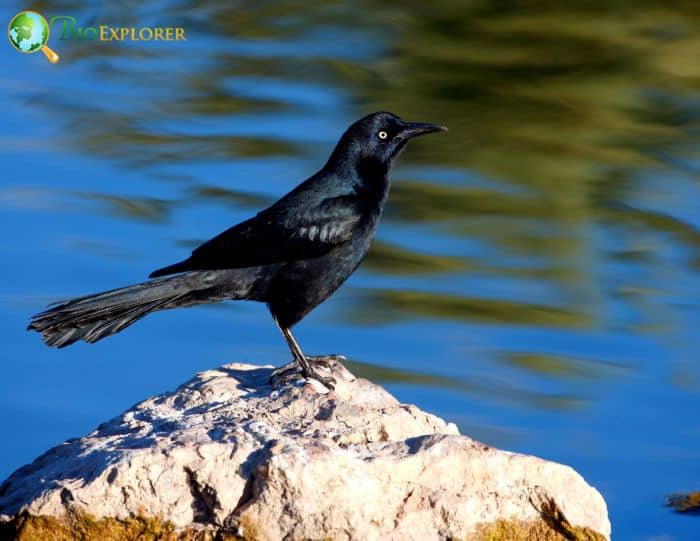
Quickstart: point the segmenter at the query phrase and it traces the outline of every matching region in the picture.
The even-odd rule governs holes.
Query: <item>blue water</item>
[[[87,44],[50,39],[62,62],[51,66],[41,54],[25,55],[1,46],[0,111],[5,128],[0,136],[0,226],[3,230],[0,299],[3,375],[0,379],[0,421],[5,433],[0,451],[0,479],[66,438],[79,436],[143,398],[175,387],[200,370],[232,361],[282,364],[289,352],[263,305],[238,303],[158,313],[104,342],[53,350],[25,330],[28,318],[51,301],[142,281],[151,270],[183,258],[195,244],[247,217],[318,169],[348,123],[371,110],[389,109],[410,119],[446,123],[452,131],[414,142],[394,172],[391,201],[370,258],[338,293],[301,323],[294,334],[308,353],[342,352],[355,362],[356,371],[383,383],[400,398],[456,422],[464,433],[493,445],[569,464],[601,491],[607,501],[616,540],[700,540],[699,517],[674,513],[663,505],[668,493],[700,491],[699,361],[700,285],[699,95],[693,87],[695,20],[678,11],[650,19],[644,34],[624,14],[601,10],[600,18],[620,26],[587,29],[588,48],[562,13],[532,14],[444,7],[453,25],[410,4],[388,4],[369,17],[359,4],[329,3],[324,9],[301,11],[292,5],[227,7],[163,1],[132,5],[128,11],[78,2],[41,4],[44,15],[71,14],[86,24],[177,24],[187,27],[186,44]],[[24,6],[12,1],[0,11],[7,21]],[[480,48],[463,46],[473,38]]]

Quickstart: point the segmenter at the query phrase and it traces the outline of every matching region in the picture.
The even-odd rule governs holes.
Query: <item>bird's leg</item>
[[[275,322],[285,338],[296,362],[296,367],[291,367],[288,365],[284,366],[279,369],[274,371],[271,376],[271,381],[285,381],[296,377],[297,367],[303,377],[314,379],[320,382],[328,388],[333,389],[336,382],[335,378],[321,376],[312,366],[308,359],[304,354],[289,329],[281,326],[275,317]],[[324,364],[323,362],[317,362],[322,359],[326,360],[326,365],[328,362],[326,359],[313,357],[314,364]]]

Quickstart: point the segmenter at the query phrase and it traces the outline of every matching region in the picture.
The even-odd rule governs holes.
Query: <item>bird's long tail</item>
[[[82,339],[91,343],[122,330],[148,314],[155,311],[223,300],[249,298],[253,283],[251,274],[229,270],[225,271],[196,271],[157,280],[152,280],[126,287],[60,302],[32,317],[28,329],[41,332],[45,343],[50,346],[64,347]]]

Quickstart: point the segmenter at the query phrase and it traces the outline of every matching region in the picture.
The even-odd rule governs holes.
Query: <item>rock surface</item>
[[[57,446],[11,475],[0,487],[0,519],[8,521],[20,513],[58,517],[84,511],[95,517],[155,516],[173,523],[176,527],[210,529],[250,539],[270,540],[291,539],[426,540],[474,538],[486,526],[505,520],[520,524],[542,523],[542,510],[537,503],[551,498],[573,526],[587,527],[609,539],[611,529],[603,497],[570,467],[536,458],[495,449],[459,434],[456,426],[411,405],[402,404],[380,387],[362,379],[356,379],[338,362],[331,369],[339,384],[329,393],[315,382],[291,385],[274,392],[268,383],[271,368],[234,364],[203,372],[173,392],[147,399],[84,437]]]

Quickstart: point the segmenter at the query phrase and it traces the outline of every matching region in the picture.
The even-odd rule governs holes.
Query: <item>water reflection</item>
[[[69,58],[89,64],[106,93],[139,77],[140,89],[128,89],[129,108],[116,106],[92,86],[84,94],[40,93],[29,98],[32,105],[62,111],[75,149],[140,167],[203,160],[304,155],[302,124],[279,131],[279,115],[310,106],[319,87],[354,96],[364,110],[390,107],[411,118],[430,118],[450,123],[451,133],[438,145],[418,141],[406,159],[451,168],[468,167],[500,183],[486,181],[477,186],[440,182],[440,168],[429,180],[395,183],[387,218],[394,222],[439,224],[442,234],[480,239],[497,251],[489,260],[527,258],[527,263],[487,269],[514,279],[523,274],[556,281],[566,288],[595,289],[595,269],[580,264],[594,249],[581,237],[607,220],[626,230],[638,227],[669,234],[698,261],[698,229],[683,218],[628,203],[646,195],[633,174],[659,165],[658,154],[685,145],[699,115],[698,101],[684,99],[700,75],[696,54],[698,22],[678,10],[651,3],[652,10],[604,12],[601,4],[524,12],[517,6],[474,2],[465,6],[445,2],[426,8],[394,1],[359,17],[354,6],[337,1],[303,18],[289,6],[207,6],[195,1],[168,6],[168,17],[222,44],[194,62],[195,69],[182,69],[172,48],[126,47],[71,47]],[[390,275],[418,267],[437,271],[467,269],[473,258],[458,252],[438,256],[429,264],[426,252],[402,246],[400,256],[379,243],[369,261],[374,272]],[[209,179],[196,179],[187,196],[176,199],[175,206],[203,199],[256,208],[272,199],[225,187],[205,185]],[[362,53],[340,55],[333,45],[316,50],[311,45],[335,25],[342,26],[351,12],[356,30],[342,39],[368,40],[388,51],[369,58]],[[519,317],[486,301],[463,304],[465,317],[523,320],[537,325],[549,322],[528,304]],[[105,195],[117,213],[161,221],[166,210],[161,201],[129,201]],[[48,12],[83,11],[86,19],[111,19],[118,14],[107,6],[98,12],[82,10],[79,3],[47,2],[38,7]],[[429,310],[453,317],[455,308],[435,297]],[[336,135],[324,129],[323,142],[312,154],[317,163]],[[199,53],[199,44],[176,52],[189,62]],[[315,58],[295,73],[300,56]],[[269,46],[252,51],[248,46],[263,42]],[[376,41],[378,26],[380,20],[384,38]],[[573,312],[561,305],[553,314]],[[341,98],[325,98],[330,108]],[[167,74],[148,65],[162,64]],[[583,324],[591,314],[574,319]],[[591,24],[576,24],[587,17]],[[141,20],[137,9],[132,20]]]
[[[109,182],[60,186],[25,183],[0,192],[2,208],[31,208],[36,212],[90,212],[119,221],[134,237],[155,230],[173,259],[225,227],[268,204],[322,164],[346,123],[369,111],[387,108],[407,118],[445,123],[451,131],[439,141],[417,140],[401,160],[380,234],[360,272],[330,308],[332,324],[381,332],[368,353],[376,356],[354,368],[377,380],[421,388],[434,400],[441,390],[482,401],[497,396],[499,413],[513,425],[531,422],[520,406],[565,414],[582,409],[631,416],[651,404],[667,403],[657,395],[668,370],[679,380],[677,400],[696,400],[697,386],[697,340],[700,249],[698,138],[700,123],[700,19],[694,2],[540,3],[526,8],[515,2],[437,0],[428,4],[406,1],[376,3],[333,1],[317,5],[281,2],[164,1],[126,4],[43,0],[32,7],[47,14],[70,13],[80,20],[128,25],[158,22],[184,26],[190,37],[186,45],[61,43],[62,75],[47,86],[18,89],[6,80],[0,88],[20,104],[57,120],[60,138],[36,133],[32,143],[109,165]],[[599,405],[609,382],[638,383],[645,380],[644,404]],[[102,235],[73,242],[75,251],[107,258],[126,253],[121,236]],[[687,424],[679,415],[653,409],[644,413],[660,425]],[[400,341],[423,333],[442,339],[416,350]],[[630,441],[608,444],[634,456]],[[568,416],[556,428],[563,430],[577,424]],[[546,436],[557,449],[566,449],[567,442]],[[502,419],[495,414],[482,424],[496,426]],[[26,151],[13,139],[15,152]]]
[[[83,193],[74,193],[75,198],[85,201],[99,203],[97,212],[101,214],[109,214],[131,220],[136,220],[154,222],[163,222],[169,212],[170,202],[165,200],[153,198],[138,198],[132,196],[128,197],[96,193]]]
[[[513,403],[519,406],[556,410],[566,410],[581,407],[583,402],[580,398],[564,394],[552,394],[529,391],[525,391],[519,388],[494,379],[486,379],[478,382],[474,382],[431,374],[398,369],[352,360],[349,366],[355,374],[383,384],[397,383],[427,387],[431,387],[464,393],[471,393],[486,397],[498,394],[500,400],[506,403]]]
[[[655,187],[639,181],[640,172],[675,168],[674,160],[691,160],[698,154],[689,143],[700,116],[700,102],[690,94],[700,77],[696,56],[700,22],[680,8],[647,1],[647,9],[604,10],[604,3],[539,8],[534,13],[514,4],[440,2],[423,7],[403,1],[362,8],[341,1],[301,13],[291,4],[212,5],[191,1],[163,4],[164,11],[142,5],[129,12],[106,5],[96,9],[80,2],[41,2],[37,8],[48,13],[72,12],[85,23],[114,20],[126,24],[164,18],[186,27],[193,38],[186,48],[137,43],[123,46],[67,43],[66,61],[81,65],[94,83],[82,89],[67,82],[70,92],[36,90],[27,97],[27,104],[62,115],[68,137],[60,143],[80,152],[116,161],[123,166],[153,169],[202,161],[296,157],[311,173],[327,152],[349,112],[344,100],[354,100],[357,110],[392,108],[406,117],[440,121],[450,124],[451,133],[437,144],[417,141],[405,161],[433,165],[429,172],[398,173],[386,217],[395,228],[376,243],[364,269],[380,276],[477,273],[513,283],[535,280],[549,284],[556,294],[521,300],[474,296],[467,291],[435,292],[426,281],[401,289],[379,286],[358,295],[352,322],[375,322],[410,316],[576,328],[596,326],[605,296],[598,285],[601,269],[592,263],[601,251],[590,233],[608,228],[620,232],[620,245],[611,256],[639,266],[660,265],[654,254],[628,246],[627,237],[642,230],[665,235],[698,267],[700,235],[692,216],[673,216],[673,210],[655,208]],[[252,210],[268,204],[276,196],[227,185],[225,178],[209,179],[191,175],[169,199],[80,192],[73,197],[100,203],[94,209],[129,219],[163,223],[170,212],[202,202]],[[436,254],[430,238],[418,243],[397,243],[403,226],[427,223],[441,239],[452,237],[470,240]],[[450,172],[467,168],[482,175],[477,182],[449,182]],[[631,307],[653,302],[638,288],[634,298],[619,294]],[[322,121],[342,106],[338,120]],[[189,238],[174,241],[189,246],[196,242]]]
[[[186,27],[193,38],[186,48],[138,44],[120,46],[65,43],[67,62],[79,63],[94,83],[83,88],[66,83],[71,92],[35,90],[26,97],[27,104],[62,116],[67,136],[60,144],[92,157],[108,158],[123,166],[153,169],[202,161],[295,157],[311,173],[329,149],[350,111],[391,108],[407,117],[448,122],[451,134],[435,145],[419,140],[405,157],[408,163],[433,164],[428,173],[404,168],[397,176],[386,217],[391,234],[380,234],[364,270],[386,277],[476,273],[513,283],[535,280],[549,285],[557,293],[529,299],[506,299],[472,295],[467,291],[434,291],[429,280],[396,290],[383,284],[359,294],[352,322],[388,321],[400,317],[425,317],[551,327],[589,328],[599,323],[606,293],[599,288],[600,267],[592,262],[606,255],[591,233],[608,229],[619,233],[619,247],[608,256],[639,267],[660,265],[653,252],[629,246],[627,237],[641,230],[666,236],[698,268],[700,235],[693,216],[675,216],[672,208],[656,209],[656,187],[640,181],[639,172],[674,169],[676,160],[692,160],[697,154],[690,143],[700,115],[700,102],[690,94],[700,77],[696,46],[700,43],[699,21],[680,8],[647,1],[647,9],[604,10],[604,3],[539,8],[528,12],[514,4],[440,1],[425,7],[403,1],[362,8],[341,1],[299,13],[299,6],[259,4],[211,5],[192,0],[160,6],[140,6],[129,12],[106,5],[96,9],[81,2],[40,2],[36,8],[48,13],[72,12],[83,21],[118,20],[124,24],[165,18]],[[190,175],[168,199],[96,192],[72,194],[75,198],[99,203],[94,209],[129,219],[163,223],[171,212],[202,202],[253,210],[268,204],[275,196],[225,184],[227,179]],[[426,223],[443,242],[451,237],[470,240],[437,253],[430,237],[418,243],[397,242],[403,227]],[[449,182],[451,171],[466,169],[480,173],[479,181]],[[656,302],[638,288],[634,298],[617,295],[632,306]],[[347,98],[357,105],[339,110],[331,122],[318,118],[335,113]],[[189,246],[196,242],[189,238],[174,241]],[[697,195],[697,184],[691,184],[688,196]]]
[[[448,319],[454,321],[469,321],[511,323],[524,323],[549,327],[582,327],[589,321],[586,315],[572,310],[539,304],[479,297],[416,291],[382,289],[359,292],[357,296],[358,302],[353,320],[357,324],[370,324],[383,323],[394,319],[411,317]]]

